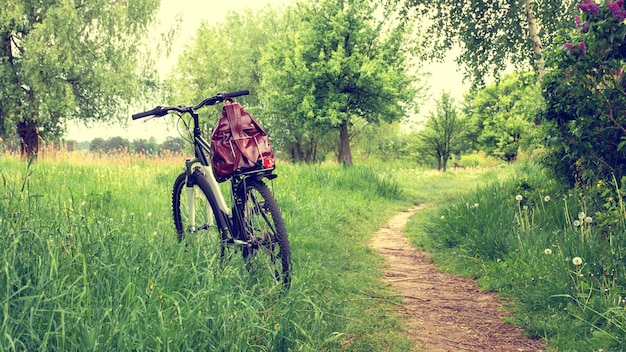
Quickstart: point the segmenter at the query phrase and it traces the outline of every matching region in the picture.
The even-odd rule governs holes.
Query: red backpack
[[[245,111],[240,104],[232,101],[226,103],[222,109],[222,116],[215,127],[211,136],[211,161],[214,174],[218,182],[224,182],[236,172],[243,172],[257,170],[272,170],[275,166],[275,158],[267,134],[252,115]]]

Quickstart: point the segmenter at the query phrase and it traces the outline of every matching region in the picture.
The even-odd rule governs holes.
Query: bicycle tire
[[[261,179],[247,178],[240,183],[237,194],[241,202],[235,206],[241,220],[240,236],[244,241],[248,242],[248,246],[243,248],[243,257],[249,270],[257,273],[256,277],[261,285],[266,284],[261,281],[271,280],[282,285],[285,289],[289,288],[291,281],[291,251],[286,228],[281,212],[272,192]]]
[[[196,171],[189,177],[192,177],[191,184],[193,185],[195,216],[195,223],[192,229],[190,221],[190,214],[187,199],[186,189],[187,179],[186,173],[182,173],[175,179],[172,195],[172,206],[174,223],[177,234],[178,241],[182,242],[187,235],[199,231],[208,231],[214,224],[214,217],[212,209],[208,200],[208,196],[209,192],[208,187],[205,183],[197,181]]]

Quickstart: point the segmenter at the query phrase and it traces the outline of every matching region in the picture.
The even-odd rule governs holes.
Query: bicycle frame
[[[248,177],[264,177],[271,179],[277,176],[273,174],[261,173],[255,171],[248,173],[237,173],[232,176],[231,181],[231,188],[233,196],[233,211],[228,208],[224,196],[214,175],[210,161],[211,150],[210,145],[202,136],[198,123],[199,118],[197,113],[193,112],[191,113],[194,123],[194,158],[186,160],[185,169],[187,180],[186,190],[191,229],[195,231],[195,216],[196,212],[194,198],[195,197],[193,185],[191,178],[194,171],[194,165],[199,164],[202,166],[203,175],[209,183],[211,193],[208,200],[216,220],[218,228],[223,240],[228,240],[228,232],[232,233],[232,240],[237,244],[240,231],[244,228],[240,219],[242,215],[234,211],[241,201],[235,193],[238,188],[240,183],[245,181]]]
[[[187,178],[186,193],[191,228],[195,231],[195,214],[196,212],[194,198],[195,197],[193,185],[191,181],[192,174],[194,169],[193,166],[199,163],[202,167],[203,173],[210,187],[211,193],[208,200],[216,219],[218,227],[223,239],[227,238],[227,232],[233,230],[231,221],[229,221],[231,214],[230,210],[227,205],[218,183],[213,173],[210,162],[210,144],[202,137],[199,125],[199,119],[198,115],[195,111],[190,114],[192,117],[194,125],[193,133],[194,143],[193,142],[195,158],[186,160],[185,165],[185,170]]]

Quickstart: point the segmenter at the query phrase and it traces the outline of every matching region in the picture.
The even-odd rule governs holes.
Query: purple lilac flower
[[[577,17],[576,15],[574,21],[575,23],[575,27],[578,29],[580,27],[581,23],[581,18],[578,14]]]
[[[582,41],[578,43],[578,46],[577,46],[580,51],[580,56],[582,56],[586,54],[587,50],[586,44]]]
[[[623,6],[624,0],[617,0],[613,2],[608,1],[606,2],[607,6],[607,7],[611,12],[614,18],[619,20],[623,20],[626,19],[626,13],[623,9]]]
[[[598,15],[601,11],[600,7],[591,0],[583,0],[583,4],[578,4],[577,6],[582,12],[587,13],[591,15]]]
[[[568,44],[567,42],[564,46],[564,48],[567,50],[571,52],[573,51],[573,44],[568,42]]]

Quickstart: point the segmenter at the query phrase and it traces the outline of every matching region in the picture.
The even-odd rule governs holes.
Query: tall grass
[[[171,221],[170,186],[181,167],[174,164],[135,159],[87,161],[41,160],[30,165],[9,157],[0,157],[0,307],[0,350],[81,350],[216,350],[220,351],[347,350],[407,350],[411,343],[399,334],[401,327],[390,310],[393,293],[379,281],[382,262],[367,246],[371,233],[390,216],[410,203],[397,182],[388,178],[381,169],[280,165],[273,187],[285,217],[292,245],[294,268],[293,284],[289,292],[281,298],[256,290],[243,266],[224,263],[210,238],[196,238],[186,246],[178,245]]]
[[[563,191],[546,176],[539,167],[527,163],[514,167],[515,175],[507,180],[480,187],[474,192],[458,200],[428,212],[418,214],[407,230],[414,242],[427,247],[435,253],[434,257],[439,264],[466,275],[476,277],[485,289],[499,291],[517,305],[516,313],[511,320],[525,327],[532,335],[545,338],[552,345],[563,351],[620,351],[626,349],[626,314],[625,305],[626,269],[624,258],[626,235],[624,204],[617,185],[598,184],[595,190]]]

